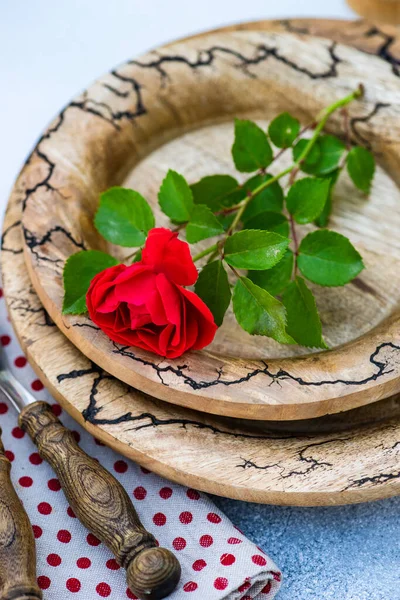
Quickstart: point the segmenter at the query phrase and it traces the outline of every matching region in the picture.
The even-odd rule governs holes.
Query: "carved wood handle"
[[[34,537],[29,519],[15,491],[10,478],[11,464],[5,455],[0,436],[0,596],[1,600],[42,600],[42,594],[36,582],[36,557]]]
[[[181,571],[179,562],[169,550],[157,547],[155,538],[143,526],[125,490],[115,478],[94,459],[90,457],[79,447],[70,431],[65,428],[53,413],[50,406],[44,402],[36,402],[23,409],[19,418],[21,428],[25,430],[37,446],[41,457],[51,465],[56,473],[66,496],[74,512],[82,523],[111,549],[120,565],[126,569],[128,587],[141,599],[157,600],[165,597],[174,590],[179,580]]]

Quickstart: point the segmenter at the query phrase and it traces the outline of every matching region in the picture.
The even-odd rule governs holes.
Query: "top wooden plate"
[[[38,142],[21,177],[26,263],[38,296],[59,327],[84,354],[118,378],[160,399],[211,413],[251,419],[305,419],[364,405],[400,391],[399,268],[400,193],[395,183],[400,164],[400,85],[395,58],[387,54],[373,56],[374,37],[383,43],[378,31],[356,23],[345,31],[341,38],[365,48],[365,52],[301,32],[262,32],[258,26],[253,30],[210,33],[167,46],[117,68],[94,83],[89,89],[65,107]],[[362,83],[367,88],[364,100],[351,105],[351,128],[353,139],[371,148],[381,161],[370,200],[366,200],[356,193],[344,176],[338,188],[332,227],[350,237],[363,256],[367,267],[360,278],[345,288],[316,290],[326,338],[333,348],[327,352],[303,355],[298,348],[281,347],[268,339],[251,337],[240,330],[228,314],[213,344],[204,351],[186,355],[172,362],[138,349],[118,346],[110,341],[86,317],[62,317],[62,267],[69,255],[83,248],[99,248],[115,252],[99,236],[91,223],[100,192],[112,185],[124,183],[138,189],[153,203],[159,225],[165,221],[157,212],[156,192],[167,167],[177,168],[192,182],[206,173],[231,171],[229,156],[233,117],[246,115],[265,121],[287,109],[306,123],[324,107]],[[341,134],[339,115],[329,124],[333,133]]]

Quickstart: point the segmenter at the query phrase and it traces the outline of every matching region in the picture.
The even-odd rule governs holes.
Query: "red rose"
[[[136,346],[169,358],[177,358],[186,351],[200,349],[208,345],[213,339],[217,328],[212,313],[200,298],[194,293],[182,287],[194,284],[198,276],[195,266],[191,257],[188,244],[177,239],[178,234],[163,228],[157,228],[150,231],[143,250],[141,261],[128,266],[122,264],[108,268],[97,275],[92,280],[86,297],[89,314],[92,320],[114,341],[124,345]]]

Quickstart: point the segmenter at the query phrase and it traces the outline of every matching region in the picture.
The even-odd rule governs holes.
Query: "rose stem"
[[[316,122],[317,123],[312,136],[309,140],[303,151],[295,162],[290,166],[257,187],[244,198],[238,206],[240,206],[234,220],[226,233],[226,238],[232,234],[239,223],[242,216],[249,202],[257,195],[274,183],[293,171],[295,177],[302,163],[308,156],[317,140],[319,135],[325,126],[329,118],[336,110],[345,106],[355,99],[363,97],[364,89],[363,84],[359,84],[358,88],[348,95],[343,98],[336,101],[322,111],[317,117]],[[196,255],[192,260],[197,261],[217,249],[217,243]]]

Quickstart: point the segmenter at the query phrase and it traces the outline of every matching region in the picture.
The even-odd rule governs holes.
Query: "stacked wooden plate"
[[[65,107],[39,140],[15,184],[4,225],[2,249],[4,288],[12,320],[21,342],[39,376],[73,417],[94,435],[127,456],[169,478],[209,492],[257,502],[306,505],[357,502],[396,494],[400,489],[400,333],[399,289],[400,169],[400,53],[394,31],[359,22],[314,21],[268,22],[263,21],[224,29],[176,42],[122,65],[101,78]],[[119,253],[98,236],[92,222],[100,191],[118,183],[138,189],[153,205],[159,225],[164,221],[157,209],[157,188],[167,168],[176,168],[192,181],[212,172],[231,172],[229,153],[234,115],[267,120],[285,109],[307,122],[325,106],[363,82],[366,96],[351,107],[350,124],[353,139],[372,149],[380,161],[371,198],[366,200],[352,190],[344,177],[338,188],[332,228],[349,235],[364,257],[367,268],[348,288],[322,289],[318,299],[330,352],[303,354],[265,339],[249,337],[228,315],[210,348],[169,361],[137,349],[115,345],[87,318],[62,316],[62,268],[67,257],[83,248],[95,248]],[[340,135],[340,117],[330,122],[331,131]]]

